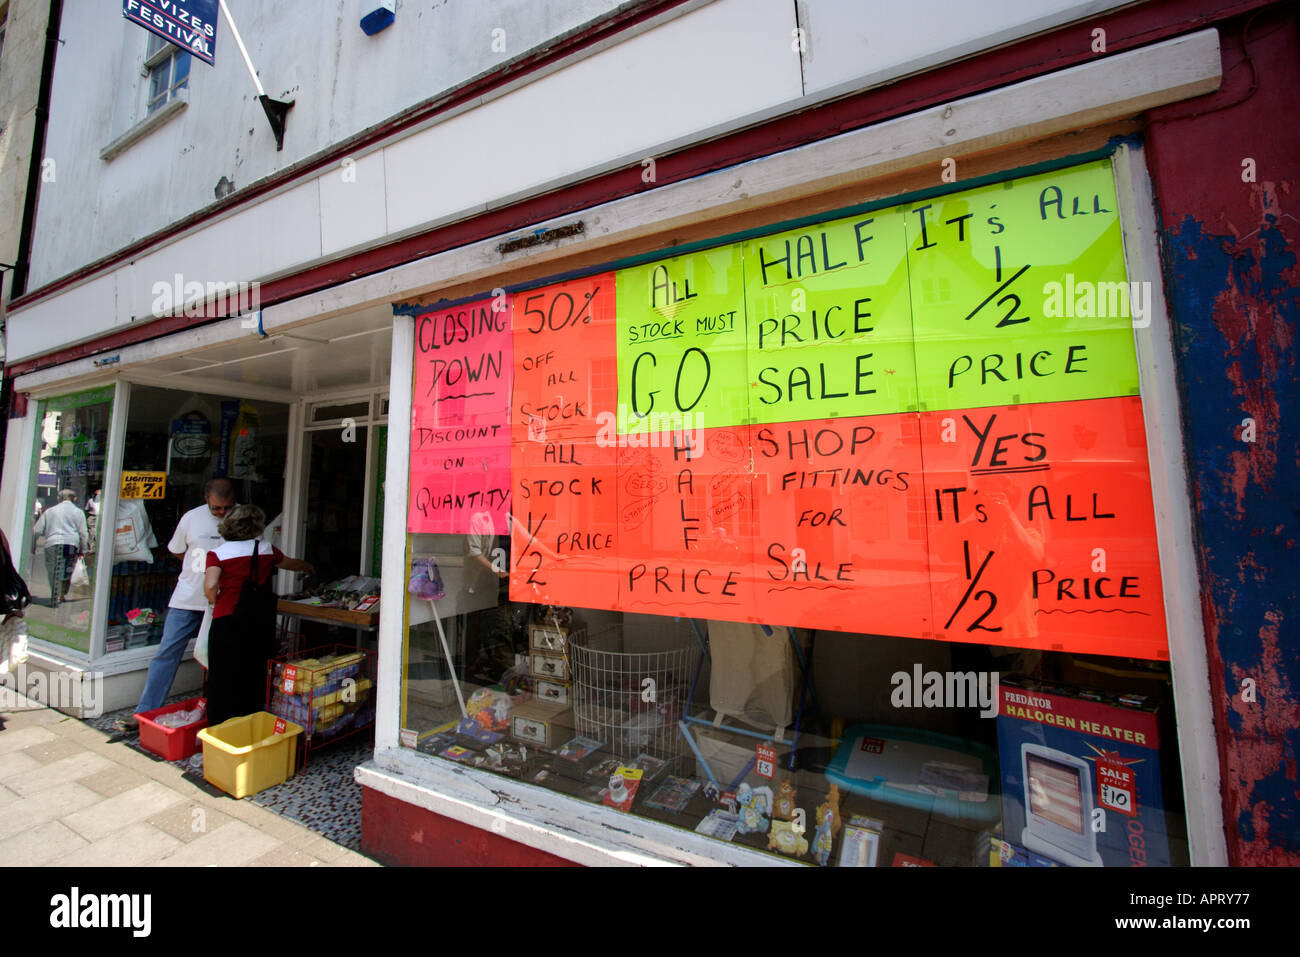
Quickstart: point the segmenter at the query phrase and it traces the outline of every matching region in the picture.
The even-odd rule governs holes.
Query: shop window
[[[102,487],[113,394],[112,387],[42,401],[37,412],[38,431],[27,515],[29,521],[21,566],[34,600],[26,615],[29,635],[84,652],[89,652],[96,557],[103,536],[93,504],[95,492]]]
[[[282,545],[283,482],[287,443],[288,406],[144,386],[132,386],[126,430],[119,501],[112,529],[114,560],[106,617],[105,652],[111,653],[160,644],[168,608],[178,583],[182,560],[168,550],[175,530],[185,512],[204,506],[204,483],[217,476],[229,477],[234,486],[236,502],[259,505],[268,517],[265,539]],[[191,554],[184,560],[202,566],[202,556]],[[91,509],[97,509],[100,496],[96,487]]]
[[[532,289],[417,314],[408,519],[407,639],[400,725],[403,747],[769,854],[826,866],[1143,866],[1187,863],[1158,551],[1131,315],[1119,307],[1129,292],[1113,176],[1104,160],[899,205],[885,204],[792,229]]]

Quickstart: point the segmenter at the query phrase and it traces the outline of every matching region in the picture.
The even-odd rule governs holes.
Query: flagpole
[[[265,96],[266,94],[249,56],[240,34],[227,7],[226,0],[219,0],[219,6],[241,54],[257,90],[259,96]]]
[[[258,94],[258,98],[270,124],[276,141],[277,151],[282,150],[288,109],[293,106],[294,101],[281,101],[273,99],[266,94],[239,32],[230,13],[225,0],[218,0],[221,12],[225,19],[249,72]]]

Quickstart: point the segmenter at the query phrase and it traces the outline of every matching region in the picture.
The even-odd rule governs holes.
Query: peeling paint
[[[1230,832],[1230,856],[1234,864],[1300,865],[1300,794],[1297,790],[1296,752],[1300,741],[1300,696],[1297,692],[1296,570],[1300,541],[1295,504],[1300,500],[1300,431],[1296,424],[1295,334],[1300,314],[1300,273],[1295,252],[1300,223],[1277,204],[1291,189],[1269,181],[1249,191],[1255,221],[1221,219],[1232,231],[1212,234],[1200,219],[1187,214],[1165,235],[1172,309],[1179,354],[1187,449],[1197,515],[1199,555],[1212,684],[1219,701],[1225,816]],[[1254,679],[1256,701],[1242,699],[1242,680]],[[1244,441],[1242,422],[1254,419],[1254,441]]]

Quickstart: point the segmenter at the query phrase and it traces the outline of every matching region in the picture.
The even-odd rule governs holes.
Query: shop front
[[[1202,708],[1179,687],[1170,622],[1192,613],[1175,556],[1178,523],[1156,521],[1177,468],[1161,395],[1158,300],[1133,180],[1141,154],[1114,144],[1020,168],[997,167],[961,185],[908,189],[855,205],[821,194],[811,215],[777,215],[730,230],[701,222],[689,242],[518,281],[500,274],[458,298],[398,302],[393,357],[394,430],[388,460],[386,615],[405,592],[402,633],[387,631],[376,759],[359,769],[367,851],[400,863],[811,863],[830,866],[1168,866],[1190,863],[1189,826],[1179,719]]]
[[[1204,538],[1215,478],[1193,450],[1223,454],[1240,414],[1197,408],[1187,383],[1226,388],[1210,370],[1193,271],[1213,259],[1200,231],[1232,205],[1187,162],[1295,97],[1262,70],[1260,103],[1225,89],[1225,44],[1246,48],[1253,17],[1136,7],[1111,22],[1112,51],[1072,52],[1073,26],[886,78],[685,127],[655,155],[567,162],[511,187],[465,185],[489,163],[433,184],[425,174],[479,105],[348,145],[229,214],[330,242],[266,275],[269,302],[252,317],[168,315],[145,333],[46,355],[35,343],[15,385],[29,405],[10,422],[9,448],[30,449],[11,503],[26,525],[15,540],[35,596],[33,658],[104,677],[106,710],[136,701],[178,563],[164,548],[176,521],[217,474],[279,521],[281,548],[314,563],[325,581],[368,575],[382,584],[377,610],[338,632],[339,618],[281,606],[287,632],[377,646],[374,754],[359,767],[364,851],[393,864],[693,864],[871,866],[1180,866],[1289,854],[1282,834],[1293,799],[1277,768],[1234,767],[1236,681],[1260,675],[1224,655],[1222,611],[1277,624],[1240,565],[1242,602],[1229,603]],[[86,547],[48,555],[33,526],[68,491],[87,518]],[[176,239],[175,262],[208,254],[216,223]],[[1236,712],[1262,727],[1269,706],[1249,698]],[[1249,806],[1247,781],[1266,781],[1273,799]],[[1257,38],[1282,63],[1283,32]],[[1269,243],[1281,219],[1259,213]],[[1170,246],[1176,221],[1192,251]],[[285,573],[282,598],[305,590]],[[30,323],[54,306],[26,304]]]
[[[30,585],[34,601],[26,616],[30,646],[27,672],[54,676],[77,691],[50,703],[89,717],[137,704],[150,660],[158,649],[182,562],[203,562],[204,555],[173,554],[175,531],[184,513],[204,504],[206,484],[215,477],[229,478],[238,502],[259,505],[268,520],[263,538],[291,555],[311,553],[316,576],[282,572],[276,586],[283,597],[304,597],[342,579],[368,579],[377,594],[382,472],[390,324],[381,314],[379,323],[355,316],[345,325],[325,322],[297,335],[201,349],[183,335],[164,340],[152,356],[110,376],[59,379],[33,389],[29,402],[30,466],[20,500],[26,501],[23,535],[14,537],[20,569]],[[282,649],[374,641],[374,630],[305,605],[281,620]],[[60,508],[84,522],[85,538],[65,547],[40,516],[70,496]],[[171,690],[180,693],[201,688],[203,672],[192,658],[192,641]],[[34,690],[53,685],[53,678],[24,685]]]

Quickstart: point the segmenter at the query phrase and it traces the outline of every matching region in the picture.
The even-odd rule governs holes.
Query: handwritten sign
[[[517,294],[513,301],[514,390],[511,421],[512,523],[510,596],[513,601],[617,608],[618,587],[616,508],[617,490],[617,375],[615,367],[615,276],[609,273]]]
[[[923,415],[921,427],[931,548],[931,575],[937,637],[950,640],[1145,658],[1167,658],[1160,573],[1141,404],[1135,396],[1082,402],[987,408]]]
[[[916,408],[915,373],[908,294],[906,244],[903,215],[895,210],[884,210],[750,241],[744,245],[750,406],[755,421],[768,423],[902,411]]]
[[[736,245],[675,257],[617,272],[618,343],[617,347],[620,425],[626,433],[657,433],[695,427],[705,428],[744,423],[748,417],[747,392],[740,386],[748,380],[742,246]]]
[[[121,482],[120,499],[165,499],[166,479],[166,472],[158,471],[123,471]]]
[[[620,607],[673,615],[674,607],[696,617],[714,617],[736,621],[764,621],[754,590],[753,554],[755,525],[747,430],[743,427],[703,430],[670,436],[670,443],[620,449],[619,463]]]
[[[766,623],[846,630],[870,629],[880,633],[918,637],[930,629],[928,553],[921,451],[915,414],[818,420],[753,427],[757,531],[755,555],[759,601]]]
[[[1127,283],[1113,178],[1107,161],[981,188],[906,206],[912,320],[922,408],[947,409],[1132,395],[1138,392],[1133,328],[1146,304],[1142,285]]]
[[[418,316],[410,528],[415,531],[510,530],[509,595],[515,601],[1149,658],[1168,656],[1133,333],[1146,322],[1150,296],[1127,279],[1113,177],[1106,160],[853,215]]]
[[[510,438],[509,415],[513,361],[508,297],[503,296],[416,316],[415,320],[416,341],[411,444],[411,476],[408,531],[415,533],[485,531],[485,522],[491,522],[493,534],[505,534],[510,495]]]

